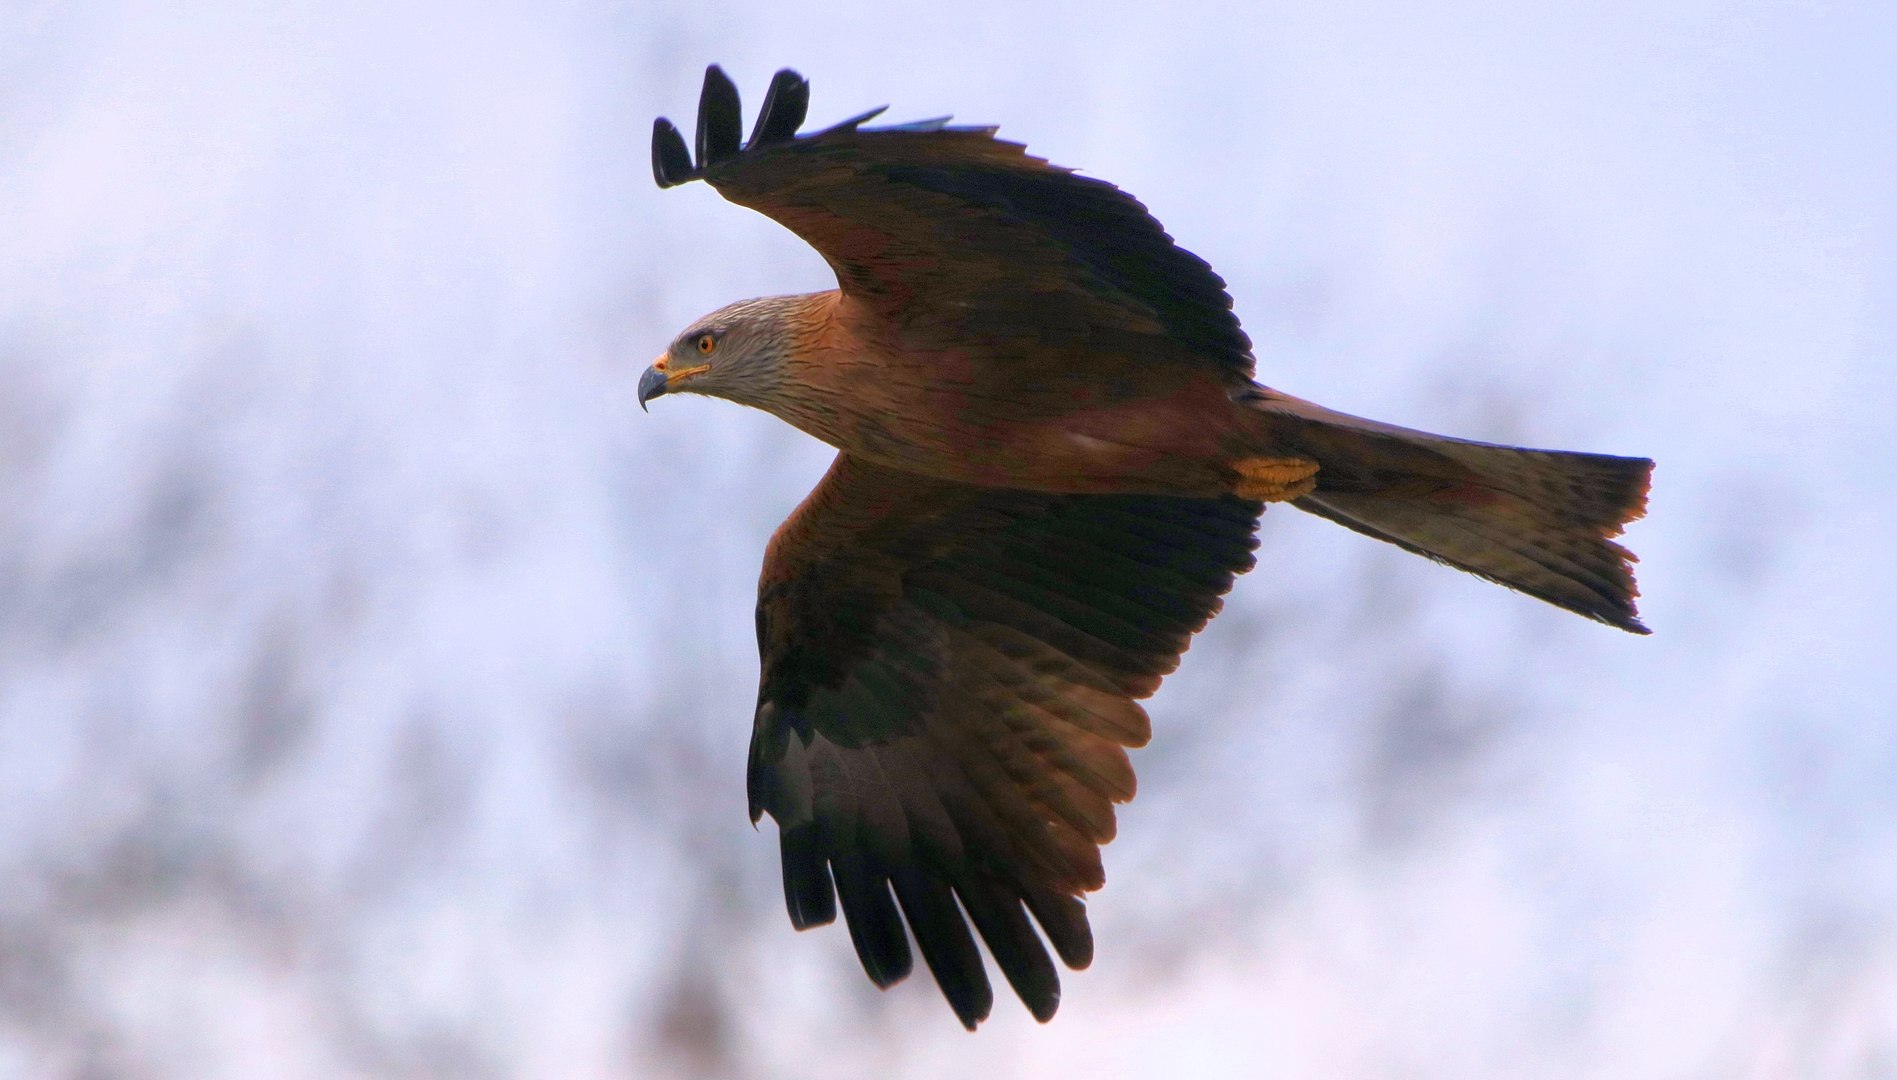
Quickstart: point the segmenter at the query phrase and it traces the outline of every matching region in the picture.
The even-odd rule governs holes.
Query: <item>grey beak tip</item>
[[[646,404],[651,398],[662,395],[665,391],[667,381],[665,373],[655,368],[648,368],[640,378],[637,391],[637,398],[642,410],[650,412]]]

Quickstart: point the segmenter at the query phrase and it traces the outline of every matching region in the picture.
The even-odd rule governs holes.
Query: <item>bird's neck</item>
[[[844,450],[856,449],[867,420],[871,420],[880,409],[892,403],[883,401],[891,388],[886,384],[888,349],[867,332],[868,320],[858,317],[855,303],[837,290],[803,296],[782,315],[781,330],[786,346],[781,367],[782,378],[768,400],[757,403],[760,407],[822,441]]]

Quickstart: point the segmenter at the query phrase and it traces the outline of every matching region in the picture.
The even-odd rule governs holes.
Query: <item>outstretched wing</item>
[[[728,199],[770,216],[812,244],[834,269],[844,292],[876,313],[912,345],[981,343],[1002,354],[1027,360],[1052,358],[1074,345],[1161,357],[1208,367],[1237,387],[1250,380],[1253,358],[1222,281],[1202,259],[1179,247],[1138,201],[1112,185],[1027,155],[1023,146],[994,138],[995,128],[949,126],[945,119],[874,129],[860,126],[880,109],[808,136],[796,136],[808,101],[808,83],[789,69],[776,74],[750,141],[741,146],[738,91],[718,67],[707,70],[699,111],[696,167],[680,133],[665,118],[655,121],[652,165],[661,188],[703,178]]]
[[[1260,503],[1151,496],[1059,495],[966,486],[907,474],[841,454],[825,478],[777,533],[766,556],[757,615],[762,674],[748,776],[752,819],[768,811],[779,824],[786,901],[798,929],[831,922],[840,901],[859,957],[872,980],[885,988],[911,971],[902,917],[961,1022],[971,1028],[989,1012],[993,996],[963,911],[1031,1013],[1046,1022],[1059,1004],[1059,977],[1027,917],[1030,912],[1065,963],[1076,970],[1091,962],[1092,940],[1080,894],[1104,884],[1098,846],[1115,835],[1114,803],[1132,799],[1136,782],[1124,748],[1143,745],[1151,731],[1138,700],[1152,693],[1252,559]]]

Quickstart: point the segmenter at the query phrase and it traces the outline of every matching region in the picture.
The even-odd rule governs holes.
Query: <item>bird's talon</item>
[[[1233,493],[1241,498],[1269,502],[1287,501],[1299,498],[1315,490],[1319,464],[1300,458],[1274,458],[1261,457],[1243,459],[1233,462],[1231,467],[1239,474]]]

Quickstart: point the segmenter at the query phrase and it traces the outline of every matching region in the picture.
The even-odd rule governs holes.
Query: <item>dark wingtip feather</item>
[[[809,99],[809,83],[794,70],[786,68],[777,72],[773,78],[749,140],[745,145],[746,149],[791,141],[806,117]]]
[[[660,188],[667,188],[687,182],[691,177],[693,170],[691,155],[680,132],[669,120],[662,117],[654,121],[652,145],[652,165],[655,180]]]
[[[965,1028],[972,1032],[992,1011],[993,995],[979,952],[948,884],[914,867],[888,867],[890,880],[919,948],[942,993]]]
[[[1013,885],[979,873],[961,878],[955,886],[965,912],[971,918],[1005,978],[1037,1021],[1049,1023],[1058,1010],[1062,990],[1056,969],[1043,944],[1034,931]]]
[[[1090,966],[1094,951],[1094,944],[1084,902],[1076,897],[1056,893],[1040,888],[1031,887],[1025,890],[1023,898],[1029,910],[1040,924],[1063,963],[1073,970],[1082,970]]]
[[[833,922],[836,915],[836,898],[829,867],[823,853],[819,828],[814,822],[780,831],[780,848],[786,904],[793,927],[799,931]]]
[[[741,148],[741,107],[738,89],[716,64],[707,67],[700,101],[696,137],[697,164],[701,170],[737,156]]]
[[[848,854],[832,859],[836,881],[852,942],[867,975],[877,987],[886,989],[907,977],[912,972],[913,960],[904,926],[893,899],[887,878],[872,868],[862,854]]]

